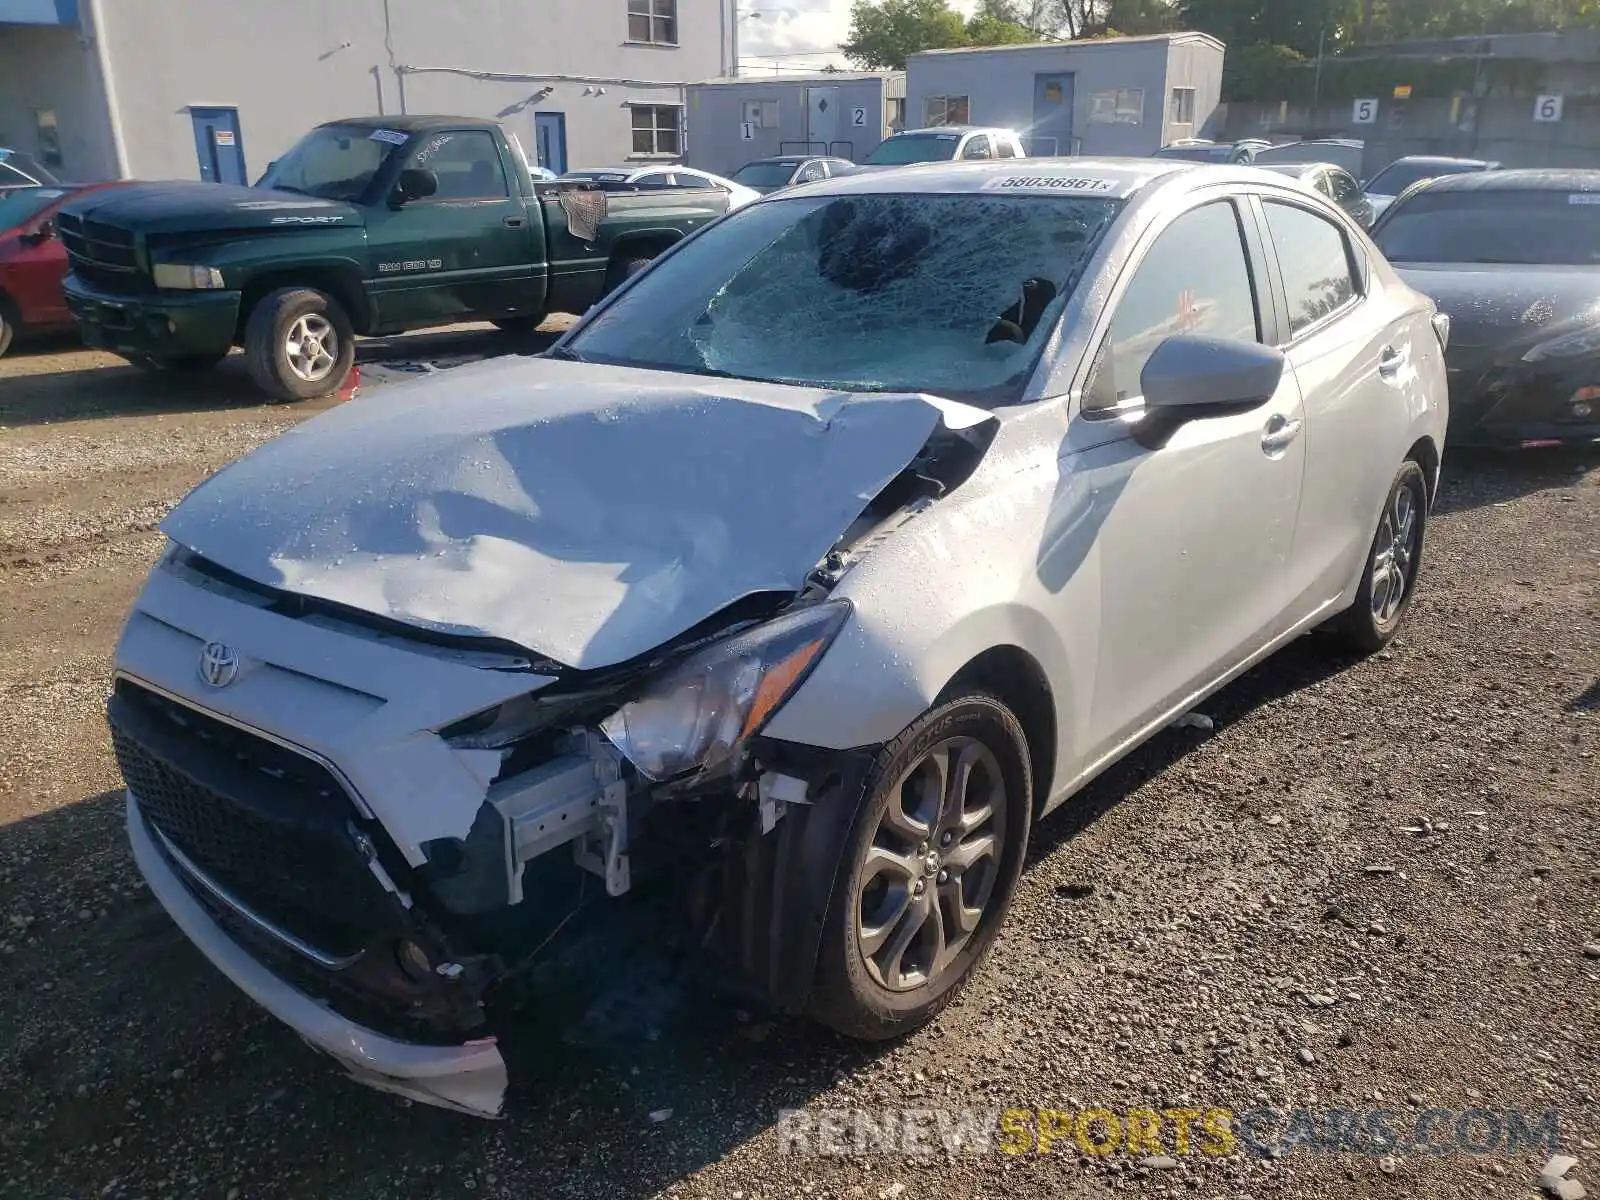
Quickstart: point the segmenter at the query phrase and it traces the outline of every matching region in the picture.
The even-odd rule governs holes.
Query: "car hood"
[[[958,429],[995,419],[987,412],[917,394],[863,395],[539,359],[511,358],[462,367],[348,403],[299,426],[202,483],[161,526],[171,538],[229,571],[254,581],[440,632],[505,640],[575,669],[624,663],[659,646],[749,594],[794,591],[875,495],[909,463],[941,424]]]
[[[187,232],[305,226],[362,226],[365,220],[360,209],[352,205],[274,189],[182,181],[129,185],[69,201],[63,208],[73,214],[125,228],[137,228],[148,233]]]
[[[1533,344],[1586,323],[1600,322],[1600,268],[1579,266],[1534,266],[1519,264],[1394,264],[1407,284],[1431,297],[1451,319],[1450,349],[1514,348]]]

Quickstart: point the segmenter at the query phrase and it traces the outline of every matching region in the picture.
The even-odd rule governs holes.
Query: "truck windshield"
[[[885,166],[951,160],[955,155],[960,135],[955,133],[895,135],[882,142],[865,160],[865,164]]]
[[[742,167],[731,176],[732,181],[748,187],[759,189],[765,188],[776,189],[787,185],[791,177],[799,166],[798,162],[757,162],[749,163]]]
[[[870,194],[771,201],[736,211],[664,259],[597,315],[562,348],[568,357],[617,365],[863,392],[923,392],[990,407],[1018,401],[1052,328],[1090,257],[1121,207],[1116,199],[1043,196]]]
[[[294,191],[328,200],[359,201],[391,154],[401,153],[409,138],[395,131],[357,126],[330,125],[314,129],[271,166],[257,186]]]

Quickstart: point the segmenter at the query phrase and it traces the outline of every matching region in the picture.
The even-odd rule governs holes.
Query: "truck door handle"
[[[508,216],[503,219],[503,224],[511,228],[519,228],[525,225],[525,218],[518,216]]]
[[[1283,452],[1301,433],[1304,423],[1298,419],[1290,419],[1276,413],[1267,423],[1262,432],[1261,445],[1263,452],[1271,455]]]

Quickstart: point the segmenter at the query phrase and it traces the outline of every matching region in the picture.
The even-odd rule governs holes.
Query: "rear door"
[[[1071,418],[1061,471],[1065,482],[1051,519],[1060,546],[1092,544],[1100,572],[1099,655],[1085,737],[1090,762],[1101,760],[1265,644],[1279,631],[1291,593],[1286,571],[1292,550],[1305,460],[1302,407],[1295,379],[1287,371],[1275,396],[1250,411],[1189,420],[1162,440],[1140,441],[1142,367],[1155,348],[1170,335],[1187,332],[1252,342],[1276,341],[1277,324],[1259,231],[1247,198],[1214,193],[1147,236],[1113,293],[1109,326],[1102,334],[1080,408]],[[1071,577],[1071,563],[1041,560],[1041,578]],[[1057,619],[1070,626],[1082,613],[1062,611]]]
[[[409,202],[398,209],[378,205],[369,210],[368,236],[373,262],[374,291],[381,324],[395,327],[442,322],[457,318],[503,316],[526,313],[543,293],[538,234],[530,223],[527,203],[513,184],[518,177],[501,152],[500,143],[489,131],[480,128],[431,132],[416,139],[404,166],[432,171],[439,182],[435,195]]]
[[[1273,249],[1274,283],[1286,316],[1281,343],[1304,400],[1307,452],[1303,506],[1295,535],[1292,575],[1296,592],[1295,616],[1306,616],[1335,599],[1356,574],[1372,534],[1374,514],[1368,511],[1370,497],[1383,492],[1398,463],[1373,448],[1388,445],[1382,434],[1405,409],[1409,348],[1398,337],[1403,316],[1369,295],[1365,248],[1336,217],[1295,196],[1264,193],[1260,207],[1264,235]]]

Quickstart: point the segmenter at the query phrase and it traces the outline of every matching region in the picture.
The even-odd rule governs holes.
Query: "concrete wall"
[[[1308,106],[1228,104],[1222,137],[1288,136],[1308,131],[1364,139],[1363,172],[1370,176],[1399,156],[1437,154],[1497,160],[1509,167],[1562,166],[1600,168],[1600,97],[1566,95],[1560,122],[1534,122],[1534,96],[1499,96],[1475,99],[1412,99],[1403,105],[1381,100],[1376,123],[1363,125],[1353,123],[1353,100],[1330,101],[1313,112]]]
[[[968,95],[971,124],[1012,127],[1025,137],[1034,120],[1035,75],[1071,73],[1074,77],[1073,135],[1079,154],[1146,156],[1168,141],[1166,123],[1171,87],[1196,87],[1196,106],[1207,102],[1214,108],[1220,89],[1222,50],[1213,40],[1183,34],[1176,38],[1135,38],[957,51],[933,51],[912,55],[908,61],[906,119],[908,129],[923,125],[927,97]],[[1138,89],[1144,92],[1138,123],[1091,121],[1091,95],[1118,89]]]
[[[115,161],[94,50],[74,27],[39,24],[0,24],[0,146],[38,154],[35,109],[54,109],[63,163],[51,169],[66,180],[97,180],[116,176]]]
[[[109,0],[102,7],[131,175],[149,178],[199,177],[189,106],[237,107],[247,167],[252,179],[311,126],[336,117],[398,111],[501,117],[534,154],[534,112],[559,112],[565,115],[568,166],[602,165],[633,159],[630,103],[681,104],[681,81],[716,76],[729,61],[728,0],[678,0],[678,46],[629,45],[625,0],[466,0],[447,6],[432,0],[274,0]],[[472,73],[519,78],[474,79]]]
[[[688,85],[686,92],[689,164],[726,176],[753,159],[785,153],[828,153],[860,162],[887,134],[886,90],[891,80],[883,76],[840,73],[801,78],[753,77]],[[753,128],[751,140],[742,139],[746,103],[763,103],[766,117],[776,116],[776,124]],[[854,109],[864,109],[865,126],[853,126]],[[823,98],[829,100],[826,112],[817,111]]]

